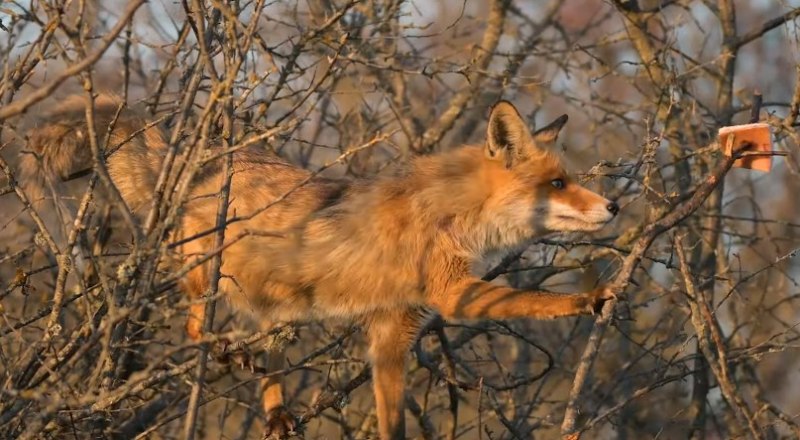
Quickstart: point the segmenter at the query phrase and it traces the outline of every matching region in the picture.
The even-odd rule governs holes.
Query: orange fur
[[[251,231],[278,234],[254,234],[233,244],[223,251],[221,288],[237,309],[248,313],[265,327],[276,321],[342,318],[364,322],[369,341],[381,438],[403,438],[403,381],[405,357],[417,333],[435,311],[447,318],[545,318],[594,313],[610,295],[605,289],[573,295],[518,290],[481,281],[469,273],[470,262],[489,251],[517,248],[550,231],[595,231],[615,217],[617,205],[571,181],[555,156],[542,146],[553,141],[566,121],[564,116],[543,129],[531,134],[512,104],[500,101],[492,110],[485,146],[469,146],[414,159],[391,174],[349,182],[315,178],[300,186],[311,174],[263,152],[248,150],[235,153],[230,212],[245,220],[228,225],[227,238]],[[73,98],[58,110],[49,123],[35,130],[29,145],[45,159],[23,163],[25,176],[63,177],[87,159],[79,114],[85,101]],[[141,212],[152,189],[166,149],[165,136],[155,127],[133,137],[108,158],[108,167],[116,185],[134,210]],[[195,181],[182,218],[181,235],[190,236],[214,228],[217,197],[201,197],[218,193],[222,179],[219,164],[210,163]],[[270,430],[288,430],[279,379],[265,382],[264,408],[271,415]],[[126,110],[112,131],[111,144],[120,143],[146,124],[143,119]],[[194,299],[207,289],[207,268],[191,270],[182,288]],[[98,102],[98,133],[105,133],[105,124],[120,104],[105,96]],[[192,305],[187,327],[192,338],[201,336],[203,306]],[[181,250],[189,258],[209,252],[210,240],[190,240]],[[281,353],[269,363],[276,370],[283,364]],[[289,193],[280,203],[264,208]]]

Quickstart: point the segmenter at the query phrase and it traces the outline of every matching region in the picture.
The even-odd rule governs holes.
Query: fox
[[[615,293],[603,285],[587,292],[573,294],[519,289],[482,280],[471,271],[472,263],[492,252],[510,252],[524,248],[537,238],[553,233],[596,232],[612,221],[620,210],[615,202],[579,184],[566,171],[553,147],[569,116],[563,115],[538,130],[531,130],[515,106],[505,99],[490,107],[484,142],[412,157],[390,171],[372,177],[340,178],[322,177],[263,149],[249,148],[233,152],[233,170],[228,211],[239,219],[226,226],[226,237],[255,232],[222,248],[220,290],[235,309],[249,316],[265,332],[280,323],[343,319],[360,325],[366,335],[379,434],[382,440],[405,439],[404,406],[406,364],[409,351],[423,328],[438,316],[446,320],[512,319],[517,318],[545,319],[596,314]],[[104,160],[110,177],[134,215],[146,213],[168,146],[163,126],[153,124],[113,95],[94,96],[97,134],[115,148]],[[57,181],[93,165],[83,113],[89,98],[77,95],[66,100],[27,136],[30,153],[21,158],[22,177],[32,182]],[[224,175],[221,165],[210,163],[194,178],[175,236],[200,238],[184,242],[178,249],[185,262],[214,250],[213,238],[203,233],[216,227],[217,197]],[[262,379],[261,390],[265,435],[283,438],[299,427],[284,399],[281,374]],[[188,270],[179,287],[191,300],[184,329],[192,341],[203,338],[204,296],[210,286],[208,262]],[[268,355],[266,371],[284,371],[285,355],[281,349]]]

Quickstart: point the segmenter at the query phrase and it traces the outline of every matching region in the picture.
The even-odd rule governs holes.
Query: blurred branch
[[[661,12],[664,9],[674,4],[678,4],[680,0],[662,0],[655,6],[648,8],[641,8],[638,0],[614,0],[615,5],[628,12],[640,14],[645,14]]]
[[[462,113],[469,102],[480,88],[484,81],[485,72],[489,66],[501,37],[506,14],[508,7],[508,0],[492,0],[488,17],[486,22],[487,26],[480,45],[475,48],[476,53],[470,64],[470,73],[465,74],[468,84],[453,96],[444,111],[436,118],[434,123],[423,134],[414,145],[414,151],[422,153],[429,152],[453,126],[456,120]]]
[[[741,35],[736,39],[735,44],[736,50],[760,38],[768,32],[800,17],[800,8],[792,8],[791,10],[778,17],[771,19],[764,23],[761,27],[743,35]]]
[[[96,63],[113,43],[116,38],[126,27],[139,7],[145,3],[145,0],[132,0],[123,12],[121,17],[113,28],[102,38],[100,47],[80,61],[66,68],[53,79],[43,86],[32,92],[25,97],[15,101],[7,105],[0,107],[0,122],[24,112],[31,106],[46,98],[66,80],[91,67]]]
[[[696,289],[691,277],[683,248],[682,237],[674,236],[674,247],[680,266],[691,309],[691,319],[697,333],[698,342],[707,362],[718,381],[723,395],[728,403],[734,410],[739,422],[749,427],[751,435],[756,439],[764,438],[749,408],[737,393],[737,387],[729,370],[729,363],[724,341],[720,334],[719,324],[713,316],[708,304],[708,299],[704,296],[703,289]]]

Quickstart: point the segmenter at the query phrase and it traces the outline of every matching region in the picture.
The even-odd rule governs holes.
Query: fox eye
[[[558,178],[551,181],[551,185],[555,188],[559,190],[564,189],[565,185],[565,183],[563,179]]]

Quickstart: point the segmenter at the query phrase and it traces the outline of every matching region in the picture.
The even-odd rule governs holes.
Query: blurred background
[[[0,287],[0,436],[7,438],[185,438],[187,416],[200,407],[192,428],[196,438],[262,438],[257,372],[210,362],[199,405],[188,403],[200,350],[182,333],[188,305],[164,263],[170,260],[169,223],[155,229],[141,247],[132,245],[131,231],[89,175],[49,185],[43,194],[27,188],[18,163],[31,150],[26,139],[48,121],[48,111],[72,93],[111,92],[164,127],[181,156],[197,155],[198,132],[212,140],[200,146],[211,155],[223,132],[223,107],[232,104],[233,142],[252,143],[322,175],[367,179],[414,157],[483,142],[489,107],[499,99],[510,99],[535,129],[566,113],[570,119],[558,142],[559,153],[579,180],[620,203],[622,217],[595,235],[549,236],[516,255],[489,255],[474,271],[518,287],[578,292],[612,280],[647,225],[680,208],[721,161],[716,138],[719,127],[749,122],[756,92],[764,98],[757,118],[771,125],[778,155],[769,173],[733,168],[694,214],[659,236],[640,262],[577,390],[574,379],[594,322],[591,317],[534,322],[441,322],[422,336],[411,354],[406,415],[409,435],[415,438],[549,439],[578,431],[586,438],[800,438],[800,273],[796,256],[800,242],[797,117],[800,112],[800,1],[768,0],[446,0],[309,0],[0,1]],[[302,419],[302,438],[375,438],[376,425],[371,387],[355,382],[366,361],[363,338],[346,323],[308,323],[287,326],[250,347],[254,351],[275,344],[289,345],[288,404]],[[247,335],[251,326],[219,302],[215,331]],[[84,227],[75,229],[77,209],[88,193],[97,193],[79,217]],[[181,206],[177,192],[166,192],[162,209]]]

